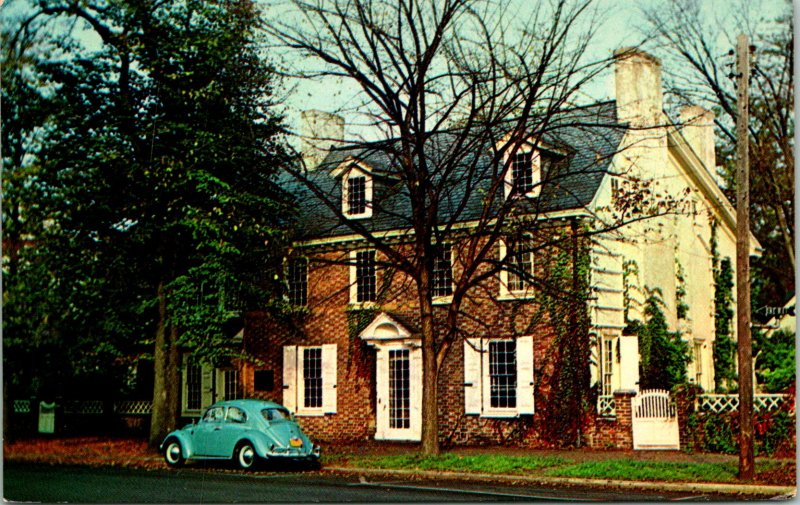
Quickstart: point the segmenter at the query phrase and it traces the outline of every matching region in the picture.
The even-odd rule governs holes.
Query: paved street
[[[230,471],[227,467],[215,468],[194,467],[175,471],[154,471],[113,468],[93,468],[7,463],[4,467],[4,499],[11,501],[105,503],[213,503],[332,502],[448,502],[570,500],[589,500],[637,501],[674,499],[683,500],[708,500],[713,498],[696,494],[662,493],[647,494],[636,491],[579,490],[570,488],[550,489],[529,486],[469,483],[450,481],[425,481],[369,478],[300,472],[243,474]]]

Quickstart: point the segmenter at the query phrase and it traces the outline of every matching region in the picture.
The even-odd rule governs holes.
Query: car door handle
[[[214,430],[214,431],[218,431],[222,429],[222,428],[218,426],[219,427],[215,427]]]

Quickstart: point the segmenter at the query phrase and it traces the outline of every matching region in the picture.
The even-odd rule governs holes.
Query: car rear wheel
[[[253,446],[250,442],[241,442],[237,447],[234,454],[235,463],[242,469],[247,470],[251,469],[257,464],[258,456]]]
[[[170,439],[166,444],[164,454],[165,461],[169,467],[179,467],[183,465],[185,461],[185,459],[182,453],[182,448],[180,442],[175,439]]]

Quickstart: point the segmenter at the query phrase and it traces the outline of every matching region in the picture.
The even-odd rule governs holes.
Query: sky
[[[357,102],[358,88],[343,80],[331,83],[322,83],[309,80],[293,82],[294,90],[285,103],[287,121],[291,127],[297,131],[301,111],[311,109],[341,113]],[[601,59],[610,55],[616,48],[640,44],[643,36],[631,28],[631,19],[638,16],[640,3],[632,0],[596,0],[596,6],[601,15],[605,16],[605,21],[600,24],[591,56],[595,59]],[[601,101],[613,98],[613,73],[607,72],[586,89],[584,98],[590,101]],[[353,125],[358,119],[344,112],[346,124],[346,138],[355,135],[357,129]],[[524,4],[519,10],[524,13],[525,9]],[[503,0],[509,2],[514,0]]]
[[[594,0],[599,16],[592,18],[593,23],[599,19],[597,32],[588,55],[591,60],[598,60],[609,57],[616,48],[632,46],[641,46],[647,49],[653,43],[638,29],[644,25],[642,9],[660,5],[663,0]],[[308,80],[292,82],[293,91],[285,103],[285,112],[288,124],[295,131],[299,130],[300,111],[311,109],[342,113],[346,122],[345,138],[351,138],[361,131],[354,125],[358,119],[345,111],[357,102],[357,88],[343,81],[322,83]],[[710,23],[718,23],[733,33],[738,33],[733,21],[732,8],[740,2],[750,8],[748,0],[699,0],[702,10]],[[580,102],[587,103],[614,99],[613,69],[608,69],[583,90]],[[761,16],[771,19],[788,10],[791,5],[784,0],[762,0],[759,11],[750,13],[752,19]],[[513,15],[523,15],[529,3],[537,0],[500,0],[510,5],[516,2],[519,11]],[[720,37],[716,42],[724,55],[730,45],[728,41]]]
[[[343,79],[323,82],[307,80],[286,80],[284,85],[283,98],[280,102],[290,130],[298,131],[301,111],[311,109],[342,113],[347,123],[345,136],[351,138],[357,133],[363,135],[354,124],[358,122],[358,118],[346,111],[358,103],[358,89]],[[644,45],[645,49],[652,41],[647,40],[639,29],[643,24],[642,9],[658,5],[667,0],[595,0],[594,6],[596,10],[591,17],[591,22],[597,23],[598,30],[587,57],[593,60],[599,60],[609,56],[619,47]],[[746,0],[698,0],[709,21],[717,22],[736,32],[731,20],[732,5],[749,4]],[[586,87],[578,100],[584,103],[613,99],[613,72],[609,69]],[[0,0],[0,23],[7,23],[18,15],[30,11],[31,0]],[[752,13],[752,17],[763,16],[771,18],[788,9],[789,4],[784,0],[761,0],[759,11]],[[532,3],[539,0],[498,0],[506,9],[505,14],[522,18],[530,10]],[[99,45],[99,38],[89,31],[76,28],[74,32],[89,48]],[[263,7],[267,20],[281,0],[257,0]],[[282,61],[296,64],[299,60],[295,55],[272,48],[272,54],[285,55]],[[729,42],[719,39],[717,43],[720,48],[726,47]],[[51,26],[55,31],[64,27]]]

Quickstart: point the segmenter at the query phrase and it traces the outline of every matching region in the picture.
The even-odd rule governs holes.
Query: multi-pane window
[[[694,346],[695,372],[695,382],[698,386],[702,384],[702,370],[703,366],[702,357],[702,350],[703,346],[701,342],[696,342]]]
[[[410,428],[410,374],[409,349],[389,350],[389,414],[390,428],[395,429],[406,429]]]
[[[433,281],[432,285],[434,297],[440,297],[452,295],[453,289],[452,258],[451,244],[442,244],[435,249],[435,253],[433,267]]]
[[[530,244],[525,242],[514,244],[508,244],[506,249],[507,279],[508,292],[519,292],[526,291],[531,285],[531,280],[533,273],[533,252]]]
[[[304,396],[303,406],[306,408],[319,408],[323,406],[322,401],[323,388],[322,367],[322,348],[303,348],[302,365]]]
[[[613,378],[613,359],[614,355],[613,350],[613,339],[604,339],[603,342],[603,395],[611,395],[613,386],[612,380]]]
[[[356,254],[355,274],[356,288],[356,302],[360,303],[367,302],[374,302],[376,299],[376,263],[374,250],[368,250],[364,251],[358,251]]]
[[[358,215],[366,213],[367,200],[366,189],[366,176],[352,176],[347,179],[347,213],[350,215]]]
[[[308,286],[307,273],[308,263],[306,258],[295,258],[290,261],[288,269],[289,300],[293,305],[303,306],[307,304],[307,292]]]
[[[239,377],[238,370],[234,369],[223,370],[224,394],[224,399],[227,400],[237,399],[240,397],[239,390]]]
[[[202,406],[201,386],[202,374],[201,366],[191,362],[187,365],[186,374],[186,410],[199,410]]]
[[[512,340],[500,340],[489,342],[489,350],[490,407],[495,408],[516,408],[517,373],[516,352],[516,342]]]
[[[526,152],[519,152],[514,155],[511,168],[512,172],[513,192],[517,194],[524,194],[528,193],[532,190],[534,185],[533,174],[533,168],[532,151]]]
[[[337,363],[337,352],[335,343],[310,346],[283,345],[282,389],[282,397],[284,406],[291,411],[296,412],[300,415],[317,415],[331,413],[336,413],[337,385],[336,377]]]

